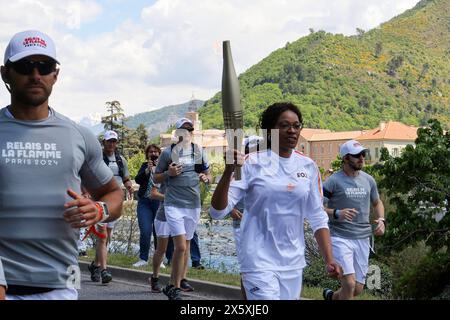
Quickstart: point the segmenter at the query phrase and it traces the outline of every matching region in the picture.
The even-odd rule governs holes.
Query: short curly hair
[[[303,124],[303,120],[301,112],[297,106],[292,103],[288,102],[279,102],[271,105],[264,110],[260,117],[259,126],[260,129],[264,129],[268,130],[267,133],[267,148],[271,149],[271,139],[270,130],[275,128],[276,125],[281,114],[286,111],[291,111],[297,114],[300,123]]]

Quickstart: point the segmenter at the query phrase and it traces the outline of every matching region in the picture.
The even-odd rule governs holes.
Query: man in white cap
[[[133,194],[133,188],[129,173],[127,161],[118,151],[117,147],[119,138],[117,133],[112,130],[105,131],[103,142],[103,159],[106,164],[111,170],[119,186],[127,188],[128,198],[132,200]],[[117,221],[117,220],[104,224],[99,224],[97,230],[100,233],[104,235],[104,237],[97,237],[95,260],[90,264],[88,268],[91,274],[91,280],[94,282],[99,282],[101,278],[103,284],[109,283],[112,279],[112,274],[107,268],[107,263],[108,245],[111,239],[114,227]]]
[[[102,159],[101,147],[95,136],[87,129],[78,125],[49,107],[48,100],[58,76],[56,52],[52,39],[41,31],[29,30],[14,35],[5,51],[4,64],[1,68],[1,77],[11,95],[11,104],[0,110],[0,226],[0,255],[7,287],[6,299],[78,299],[76,286],[80,279],[78,263],[77,241],[80,228],[89,227],[92,231],[97,223],[114,221],[121,215],[122,193],[110,170]],[[90,192],[92,199],[81,196],[81,183]],[[0,278],[0,298],[4,289]]]
[[[330,289],[325,289],[323,295],[325,300],[342,300],[351,299],[362,292],[365,284],[370,250],[370,240],[372,233],[377,236],[383,235],[385,231],[384,206],[379,196],[376,183],[373,177],[362,171],[366,155],[370,151],[355,140],[349,140],[340,146],[340,155],[342,159],[342,169],[330,176],[323,184],[324,201],[327,207],[326,211],[329,216],[329,224],[333,253],[336,260],[343,268],[343,275],[341,279],[341,288],[335,292]],[[375,216],[373,229],[370,221],[370,203],[373,207]]]
[[[156,183],[166,183],[164,206],[166,218],[174,244],[174,251],[172,261],[172,272],[170,282],[163,290],[170,300],[181,300],[180,291],[191,291],[192,287],[188,284],[187,280],[182,278],[187,267],[188,254],[190,250],[190,243],[200,218],[201,207],[199,182],[209,183],[211,176],[209,172],[209,165],[204,151],[196,144],[192,143],[193,122],[186,118],[181,118],[176,123],[176,134],[179,138],[179,142],[164,150],[161,154],[155,172],[154,179]]]

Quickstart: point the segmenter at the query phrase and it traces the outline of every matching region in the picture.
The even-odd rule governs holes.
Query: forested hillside
[[[411,9],[370,31],[358,30],[357,35],[351,37],[318,31],[291,43],[287,43],[285,47],[277,50],[239,76],[241,88],[241,99],[244,110],[245,127],[255,127],[260,114],[265,107],[276,101],[292,101],[300,107],[307,127],[340,130],[366,129],[376,127],[380,120],[396,120],[412,125],[424,125],[429,118],[438,118],[447,128],[450,123],[450,106],[449,102],[450,86],[450,0],[423,0]],[[220,91],[199,110],[204,128],[223,128]]]

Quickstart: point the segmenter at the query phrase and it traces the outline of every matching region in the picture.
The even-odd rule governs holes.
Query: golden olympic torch
[[[229,149],[232,150],[234,149],[242,151],[243,132],[243,110],[240,103],[240,91],[238,79],[236,75],[231,52],[230,43],[229,41],[223,41],[223,63],[222,86],[222,106],[225,130]],[[236,166],[235,173],[235,180],[241,180],[241,168]],[[226,162],[234,161],[230,156],[229,160],[227,154]]]

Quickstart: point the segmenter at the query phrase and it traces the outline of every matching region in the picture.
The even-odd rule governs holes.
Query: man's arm
[[[384,234],[385,230],[385,223],[384,212],[385,214],[384,206],[381,200],[379,199],[378,199],[371,203],[373,204],[372,205],[374,210],[374,212],[376,219],[373,221],[378,224],[377,225],[376,230],[375,228],[374,233],[376,236],[380,236]]]
[[[199,178],[202,182],[207,183],[207,184],[212,182],[212,176],[209,170],[210,169],[206,170],[199,174]]]
[[[113,177],[108,183],[98,188],[86,188],[92,197],[93,198],[86,198],[70,189],[66,191],[74,200],[67,202],[64,206],[67,210],[64,214],[65,221],[71,224],[72,228],[79,228],[91,226],[101,221],[103,216],[100,213],[100,209],[94,200],[105,202],[108,208],[110,216],[102,222],[110,222],[119,218],[122,210],[122,206],[123,192]]]
[[[114,178],[106,184],[96,189],[89,190],[90,193],[95,200],[104,202],[107,204],[110,215],[108,219],[103,222],[111,222],[116,220],[121,217],[122,210],[123,194],[122,190],[117,183]]]
[[[129,198],[132,199],[133,194],[134,190],[133,189],[133,185],[131,180],[129,174],[128,164],[125,158],[121,155],[120,156],[124,165],[124,176],[122,177],[122,181],[129,194]]]
[[[150,195],[150,198],[155,200],[164,201],[164,194],[160,193],[156,187],[152,187]]]

